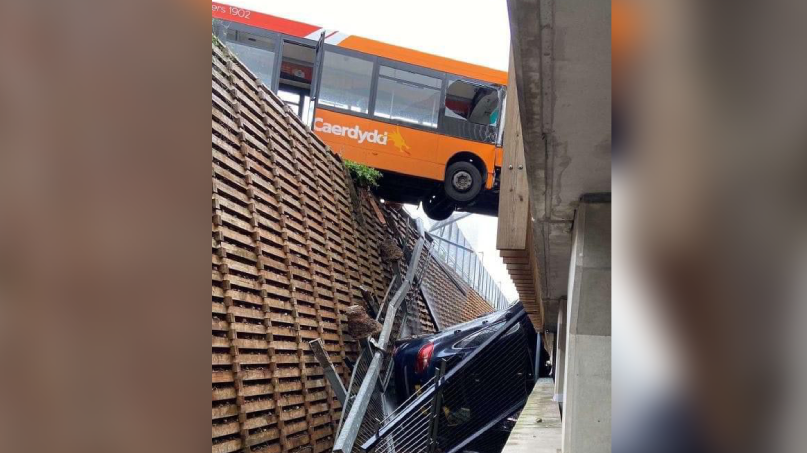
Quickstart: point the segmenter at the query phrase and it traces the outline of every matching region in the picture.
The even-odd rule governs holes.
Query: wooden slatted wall
[[[381,299],[392,277],[392,267],[381,259],[379,245],[391,235],[405,237],[413,244],[416,230],[405,212],[387,207],[367,193],[357,198],[360,206],[354,206],[351,193],[354,189],[340,160],[229,52],[214,43],[212,54],[212,453],[247,451],[274,453],[309,451],[316,453],[330,450],[341,407],[307,344],[311,339],[322,338],[332,361],[345,383],[351,375],[344,361],[356,359],[359,344],[346,333],[345,309],[352,304],[364,304],[360,287],[368,288]],[[422,333],[435,332],[424,301],[417,298]]]
[[[493,310],[488,302],[449,268],[434,257],[430,257],[428,274],[429,278],[424,280],[424,292],[430,303],[434,307],[439,324],[442,329],[468,321]]]

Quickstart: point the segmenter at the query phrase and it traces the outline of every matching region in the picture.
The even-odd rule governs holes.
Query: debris
[[[365,287],[361,285],[359,288],[361,292],[366,305],[368,310],[368,315],[373,318],[376,318],[379,311],[379,304],[374,293]]]
[[[376,201],[375,197],[369,196],[369,200],[372,207],[378,219],[381,224],[386,226],[387,224],[385,217],[381,211]]]
[[[351,305],[346,311],[348,326],[348,332],[350,336],[357,340],[366,339],[372,335],[380,332],[382,328],[381,324],[369,316],[364,308],[358,305]]]
[[[380,246],[381,257],[382,261],[390,263],[395,262],[399,260],[403,257],[403,252],[396,242],[392,238],[388,237]]]
[[[401,212],[403,209],[403,204],[401,203],[386,201],[385,203],[388,207],[388,208],[398,212]]]

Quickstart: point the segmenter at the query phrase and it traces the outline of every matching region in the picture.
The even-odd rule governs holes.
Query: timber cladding
[[[435,258],[431,257],[428,274],[429,278],[423,281],[423,291],[427,299],[434,309],[439,326],[444,328],[465,322],[492,311],[491,305],[467,284],[451,269]]]
[[[280,100],[224,48],[214,42],[212,49],[212,453],[241,451],[272,452],[310,451],[316,453],[331,450],[341,407],[308,345],[309,340],[321,338],[332,362],[346,384],[351,376],[346,361],[355,360],[359,350],[357,342],[347,334],[346,309],[353,304],[364,305],[361,287],[382,299],[393,276],[392,265],[383,261],[379,249],[391,237],[413,245],[418,231],[404,210],[383,204],[367,192],[356,191],[340,160],[287,109]],[[465,309],[468,292],[462,293],[448,278],[433,282],[429,272],[437,263],[426,249],[424,280],[441,310],[457,310],[456,322],[467,321],[479,313],[481,308]],[[437,331],[425,299],[418,294],[409,321],[422,334]]]

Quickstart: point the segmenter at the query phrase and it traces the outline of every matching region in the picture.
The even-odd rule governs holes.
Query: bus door
[[[320,83],[324,58],[325,48],[325,38],[326,34],[324,30],[320,36],[315,49],[315,60],[311,94],[310,95],[310,100],[307,114],[305,124],[311,128],[313,128],[313,123],[316,113],[316,107],[319,97]]]
[[[502,87],[499,89],[500,109],[499,107],[498,123],[497,127],[498,128],[496,145],[498,149],[503,147],[503,142],[507,108],[506,87]]]
[[[309,124],[309,119],[312,95],[315,87],[315,65],[317,58],[317,46],[312,44],[307,40],[288,37],[284,37],[282,41],[280,60],[275,70],[277,75],[275,79],[277,84],[275,90],[278,95],[305,124]]]

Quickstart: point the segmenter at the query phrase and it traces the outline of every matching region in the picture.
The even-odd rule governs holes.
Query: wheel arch
[[[447,162],[445,168],[446,173],[451,164],[461,161],[467,161],[474,165],[480,172],[482,176],[483,188],[487,180],[488,174],[486,165],[482,158],[478,155],[470,151],[460,151],[451,156]]]

